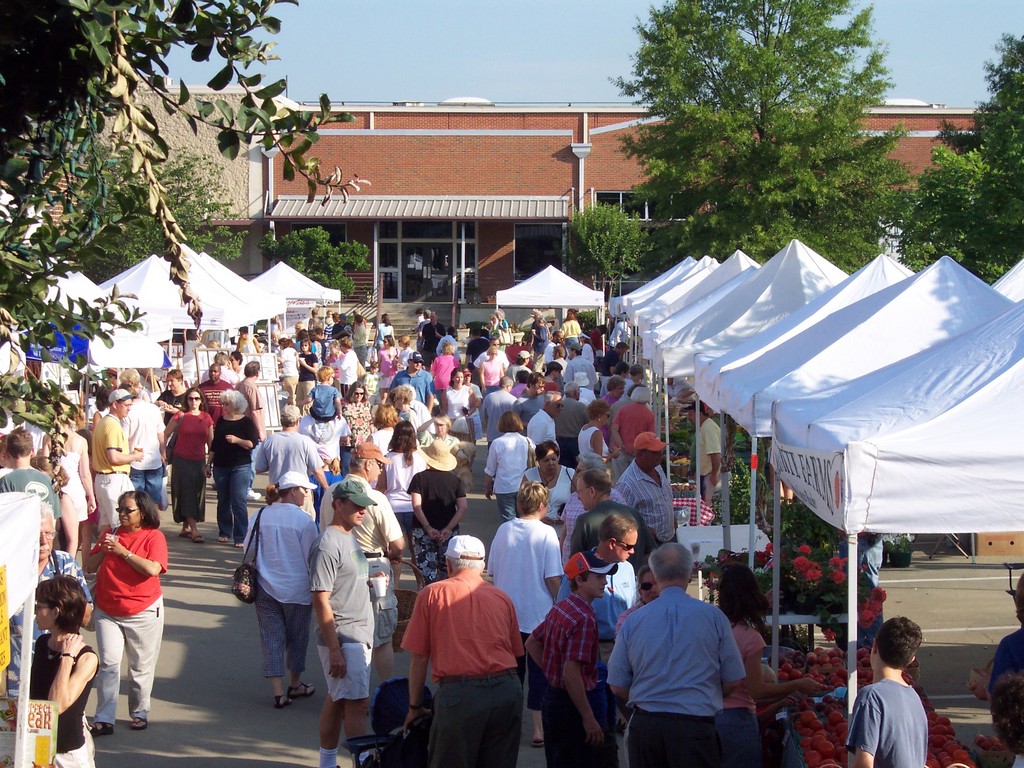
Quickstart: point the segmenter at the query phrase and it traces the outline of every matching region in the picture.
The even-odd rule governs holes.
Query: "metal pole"
[[[780,633],[780,604],[781,560],[780,552],[781,540],[781,506],[779,482],[773,483],[773,517],[772,582],[773,586],[772,607],[773,614],[772,633],[772,668],[777,672],[778,668]]]
[[[859,566],[858,539],[856,533],[848,533],[847,538],[848,548],[847,581],[848,586],[847,595],[847,666],[848,670],[847,693],[847,707],[848,719],[852,715],[853,707],[857,692],[857,636],[858,632],[857,615],[857,606]]]
[[[751,435],[752,447],[750,462],[750,504],[749,535],[748,566],[753,569],[755,560],[756,518],[756,486],[758,466],[758,441],[756,435]]]
[[[729,494],[730,473],[722,471],[721,476],[722,500],[721,504],[723,531],[723,545],[726,550],[733,551],[731,539],[731,514]],[[724,410],[720,415],[720,457],[725,458],[726,438],[726,416]]]

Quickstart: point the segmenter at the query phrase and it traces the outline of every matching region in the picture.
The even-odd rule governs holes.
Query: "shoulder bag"
[[[258,572],[255,565],[258,552],[259,530],[259,524],[263,508],[258,513],[253,523],[253,527],[249,542],[243,556],[243,562],[235,570],[233,575],[232,592],[241,602],[251,604],[255,602],[258,585]]]

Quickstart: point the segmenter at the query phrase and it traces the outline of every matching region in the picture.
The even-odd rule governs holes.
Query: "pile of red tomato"
[[[845,766],[847,762],[846,742],[848,730],[845,700],[826,694],[818,701],[807,697],[801,698],[793,708],[792,725],[797,735],[807,768],[824,768]],[[937,713],[921,687],[905,672],[904,678],[908,684],[913,685],[922,700],[928,720],[929,751],[926,763],[927,768],[946,768],[958,764],[975,768],[975,764],[966,746],[956,740],[953,727],[949,719]],[[847,673],[844,653],[838,649],[818,649],[805,655],[798,652],[790,652],[780,657],[779,681],[811,677],[826,686],[834,688],[847,685]],[[860,648],[857,655],[857,687],[864,687],[872,682],[869,650]]]

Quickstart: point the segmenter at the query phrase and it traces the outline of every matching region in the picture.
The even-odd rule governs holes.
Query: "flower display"
[[[840,557],[832,550],[802,544],[782,546],[780,554],[780,607],[783,613],[817,615],[826,640],[834,640],[840,625],[837,617],[846,613],[848,580],[847,558]],[[863,572],[858,580],[857,623],[862,628],[869,628],[881,613],[886,596],[884,589],[872,587]],[[747,554],[722,550],[715,556],[709,556],[702,565],[712,601],[717,601],[717,584],[722,571],[732,563],[747,563]],[[765,551],[755,553],[754,574],[766,597],[771,601],[773,554],[770,544]]]

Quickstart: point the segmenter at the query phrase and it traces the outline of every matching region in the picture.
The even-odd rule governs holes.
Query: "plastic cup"
[[[371,576],[370,580],[375,597],[380,598],[384,597],[387,593],[388,577],[382,571]]]

